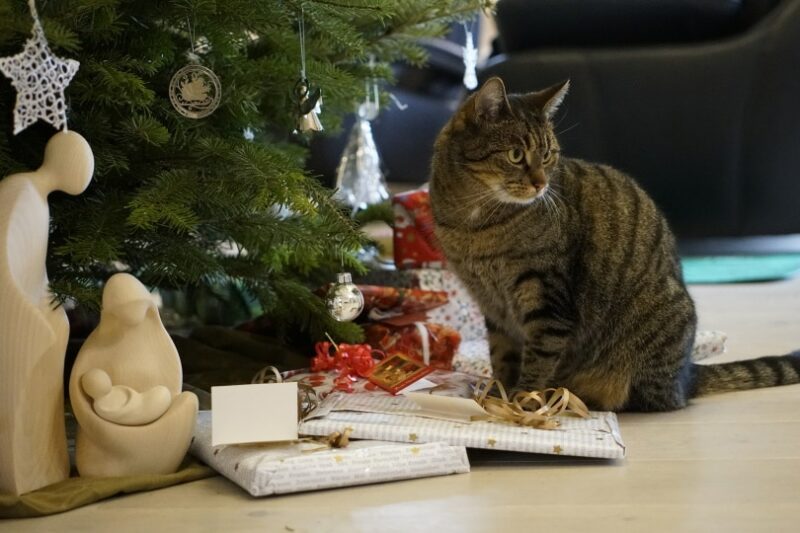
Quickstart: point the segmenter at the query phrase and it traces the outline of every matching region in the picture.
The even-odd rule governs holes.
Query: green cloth
[[[784,254],[742,255],[703,257],[682,257],[684,280],[690,284],[706,284],[769,281],[784,279],[800,272],[800,253],[788,253]]]
[[[94,478],[72,477],[58,483],[18,496],[0,492],[0,519],[36,517],[63,512],[117,495],[156,489],[217,475],[215,471],[187,456],[176,473],[165,475],[147,475],[112,478]]]

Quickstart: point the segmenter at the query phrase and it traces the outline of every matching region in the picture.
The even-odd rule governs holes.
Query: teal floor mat
[[[800,253],[789,253],[785,254],[739,255],[704,257],[682,257],[683,272],[686,283],[691,284],[707,284],[766,281],[784,279],[800,273]]]

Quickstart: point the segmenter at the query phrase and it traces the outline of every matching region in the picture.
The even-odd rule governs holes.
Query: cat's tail
[[[800,351],[796,351],[782,356],[769,356],[727,363],[705,365],[693,364],[692,369],[694,376],[693,397],[723,392],[795,384],[800,383]]]

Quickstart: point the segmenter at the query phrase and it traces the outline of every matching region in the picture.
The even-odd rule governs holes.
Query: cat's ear
[[[492,77],[484,83],[482,87],[473,95],[473,116],[481,120],[491,121],[496,120],[503,111],[510,109],[506,93],[506,89],[502,80],[497,77]]]
[[[525,95],[526,101],[542,111],[546,118],[549,119],[554,115],[563,101],[569,89],[570,84],[570,80],[566,80],[545,89]]]

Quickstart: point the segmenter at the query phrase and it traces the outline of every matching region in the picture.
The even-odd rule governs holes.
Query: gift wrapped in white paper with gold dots
[[[615,413],[609,412],[589,411],[586,417],[562,415],[553,417],[559,425],[553,429],[543,429],[496,420],[474,420],[482,417],[477,402],[462,397],[456,389],[451,392],[458,400],[458,411],[451,410],[455,405],[439,405],[433,410],[419,403],[423,399],[443,398],[443,385],[436,385],[440,393],[425,392],[392,396],[379,391],[348,394],[340,392],[334,392],[325,397],[318,407],[301,422],[299,430],[300,435],[321,436],[349,428],[351,439],[378,439],[386,441],[418,444],[432,442],[445,442],[450,444],[483,449],[609,459],[623,459],[626,452]],[[463,401],[473,406],[467,411],[463,410]],[[449,386],[453,387],[459,378],[455,374]]]
[[[192,454],[240,486],[255,497],[315,490],[469,472],[469,465],[465,448],[441,443],[411,444],[365,440],[351,441],[344,448],[327,448],[319,443],[306,441],[247,445],[226,445],[211,447],[211,411],[201,411],[198,416],[194,438],[190,450]]]

